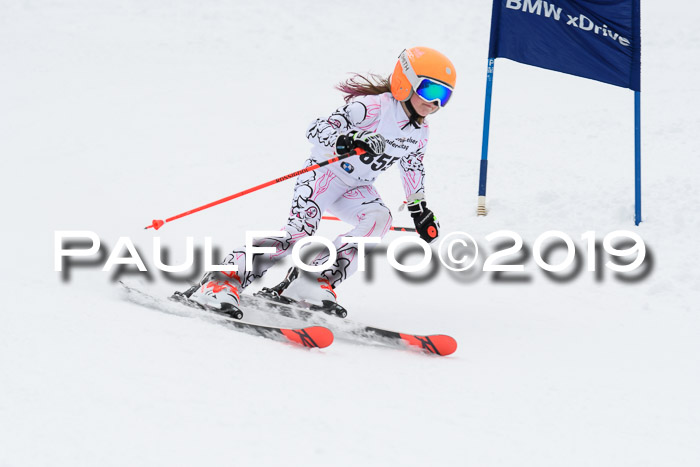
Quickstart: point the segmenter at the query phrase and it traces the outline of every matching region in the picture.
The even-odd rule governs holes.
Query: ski
[[[346,340],[382,344],[392,347],[417,349],[425,353],[440,356],[446,356],[456,352],[457,341],[450,336],[442,334],[424,335],[398,332],[361,324],[338,316],[334,311],[322,311],[320,307],[311,306],[289,300],[279,301],[261,291],[251,295],[241,293],[241,303],[244,309],[249,308],[280,316],[299,320],[311,325],[298,328],[264,325],[241,321],[242,313],[238,308],[221,310],[210,307],[205,307],[187,298],[187,292],[177,292],[168,299],[156,297],[120,281],[121,286],[127,291],[130,301],[147,307],[182,316],[191,316],[191,310],[207,312],[199,315],[207,317],[220,324],[227,325],[233,329],[279,341],[295,343],[307,347],[326,348],[333,342],[334,336]]]
[[[243,317],[239,310],[220,310],[199,305],[183,296],[176,295],[166,300],[152,295],[120,281],[119,283],[127,293],[127,298],[133,303],[167,313],[182,316],[192,316],[188,313],[184,310],[206,312],[198,315],[208,317],[212,321],[238,331],[267,338],[273,340],[284,342],[291,342],[309,348],[325,348],[331,345],[334,339],[332,331],[325,327],[318,325],[306,326],[298,328],[291,328],[263,325],[242,321],[235,316]]]
[[[450,355],[456,351],[457,347],[457,343],[455,339],[450,336],[442,334],[424,335],[409,334],[386,330],[369,326],[364,326],[363,331],[373,335],[377,338],[418,348],[426,352],[440,356],[445,356]]]
[[[335,310],[324,311],[319,307],[311,306],[288,299],[281,300],[278,294],[270,293],[272,289],[263,289],[252,296],[245,294],[241,295],[242,303],[249,307],[264,311],[273,312],[285,317],[298,319],[304,321],[325,326],[331,329],[338,338],[349,340],[359,340],[379,343],[394,347],[418,349],[426,353],[441,356],[446,356],[455,352],[457,348],[457,341],[450,336],[442,334],[423,335],[399,332],[383,329],[354,322],[336,314]]]

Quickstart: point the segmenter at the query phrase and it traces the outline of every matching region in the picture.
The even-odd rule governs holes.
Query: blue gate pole
[[[639,225],[642,221],[641,216],[641,115],[640,92],[635,90],[635,225]]]
[[[494,66],[494,58],[488,58],[487,78],[483,130],[482,149],[480,168],[477,215],[486,215],[487,211],[485,205],[488,157],[488,145],[490,125],[490,120],[492,93]]]

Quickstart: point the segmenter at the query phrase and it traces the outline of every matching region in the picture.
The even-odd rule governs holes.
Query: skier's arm
[[[433,212],[428,208],[425,200],[424,185],[425,170],[422,161],[424,152],[424,146],[415,152],[403,157],[400,162],[400,172],[406,196],[408,210],[414,222],[418,233],[422,239],[431,244],[439,236],[439,223]]]
[[[315,145],[333,149],[339,136],[348,133],[352,130],[366,130],[371,131],[375,130],[378,123],[379,111],[379,104],[375,96],[365,96],[337,109],[328,117],[324,119],[320,118],[311,123],[306,133],[308,140]]]
[[[424,183],[425,171],[423,163],[424,147],[415,152],[401,158],[399,166],[399,170],[407,201],[410,202],[416,199],[424,199]]]

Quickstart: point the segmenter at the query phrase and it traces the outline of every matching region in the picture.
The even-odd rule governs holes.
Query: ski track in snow
[[[4,165],[5,300],[0,317],[0,466],[274,465],[647,466],[700,464],[700,336],[697,235],[700,230],[697,127],[700,33],[692,21],[699,8],[691,1],[642,5],[643,224],[633,226],[633,97],[630,91],[497,59],[489,154],[488,217],[475,217],[491,3],[446,1],[402,7],[366,1],[285,3],[88,1],[21,2],[0,0],[0,64],[3,70],[0,150]],[[485,235],[504,228],[519,233],[529,247],[546,230],[564,230],[582,247],[582,233],[633,230],[643,237],[654,261],[651,273],[643,280],[627,284],[607,270],[599,282],[585,269],[568,282],[553,282],[527,260],[528,282],[497,283],[488,274],[451,274],[441,266],[425,281],[406,281],[390,268],[381,252],[374,256],[372,273],[354,278],[337,290],[352,320],[399,331],[452,334],[460,344],[454,356],[439,358],[338,340],[325,350],[308,350],[238,333],[205,321],[149,311],[122,298],[112,276],[96,265],[72,269],[68,282],[53,270],[53,235],[55,230],[93,230],[107,249],[129,235],[152,269],[152,233],[142,226],[298,169],[310,150],[303,134],[309,122],[343,103],[333,86],[351,71],[389,73],[402,48],[426,44],[451,56],[460,75],[452,103],[431,118],[431,138],[425,158],[427,197],[445,232],[467,231],[486,247]],[[293,182],[289,181],[168,225],[158,232],[173,264],[184,260],[184,236],[212,237],[223,253],[243,242],[245,230],[279,229],[287,214]],[[400,225],[411,225],[408,215],[395,210],[404,195],[394,168],[378,179],[377,187]],[[151,290],[166,296],[184,284],[168,282],[153,268],[149,278],[139,277]],[[290,264],[287,260],[250,289],[277,283]],[[318,233],[331,238],[348,230],[346,224],[326,222]],[[251,313],[251,318],[272,319],[264,313]],[[434,20],[419,13],[428,7]]]

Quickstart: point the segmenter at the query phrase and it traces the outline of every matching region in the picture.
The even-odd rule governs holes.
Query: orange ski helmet
[[[450,98],[456,83],[456,71],[451,61],[444,55],[436,50],[425,47],[416,47],[402,51],[390,79],[392,96],[399,101],[407,101],[415,93],[428,102],[437,102],[440,107],[444,107]]]

